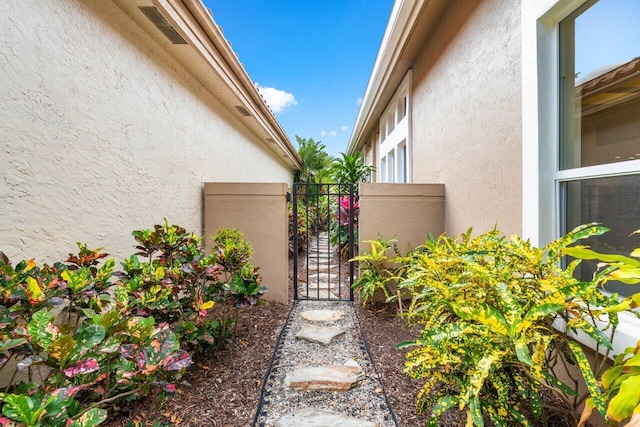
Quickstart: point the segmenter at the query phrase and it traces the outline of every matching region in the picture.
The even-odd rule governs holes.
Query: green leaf
[[[51,324],[52,317],[46,310],[42,309],[33,314],[31,319],[27,327],[28,332],[41,347],[46,350],[50,344],[60,333],[57,327]]]
[[[605,390],[608,390],[611,386],[620,376],[623,370],[623,366],[613,366],[605,371],[602,375],[601,378],[602,383]]]
[[[454,312],[461,318],[468,321],[474,321],[489,327],[494,332],[503,335],[508,335],[508,328],[505,320],[501,313],[495,308],[483,303],[478,303],[454,302],[450,304]]]
[[[556,313],[564,308],[564,305],[560,304],[546,303],[536,306],[532,307],[526,314],[525,319],[535,320],[540,317],[544,317]]]
[[[107,410],[98,408],[93,408],[88,411],[84,413],[81,417],[73,421],[68,427],[91,427],[99,425],[107,419]]]
[[[516,355],[519,360],[529,366],[533,367],[533,362],[531,356],[531,354],[529,350],[528,345],[525,339],[514,339],[514,344],[516,351]]]
[[[80,330],[76,337],[77,344],[79,348],[84,351],[88,351],[89,350],[99,343],[105,338],[106,332],[104,327],[100,325],[87,325]]]
[[[640,260],[622,255],[614,254],[604,254],[594,251],[587,246],[575,246],[562,249],[562,252],[566,255],[586,260],[599,260],[608,263],[620,263],[636,267],[640,267]]]
[[[456,396],[446,396],[439,399],[434,406],[432,410],[432,413],[429,419],[428,426],[431,427],[438,427],[438,421],[441,415],[446,411],[451,408],[460,403],[460,399]]]
[[[582,374],[592,399],[597,409],[598,409],[604,417],[606,413],[606,407],[605,402],[591,367],[585,355],[581,346],[577,343],[573,341],[568,341],[567,343],[577,361],[577,364]]]
[[[469,410],[468,412],[474,426],[484,427],[484,421],[482,415],[480,400],[476,394],[469,399]],[[469,424],[469,420],[467,420],[467,424]]]
[[[18,338],[14,339],[10,339],[2,341],[0,341],[0,352],[14,348],[26,343],[27,343],[27,339],[23,338]]]
[[[587,320],[583,318],[573,318],[568,323],[568,327],[578,329],[584,332],[592,338],[599,344],[609,349],[612,349],[612,345],[609,339],[602,330],[596,327],[591,323]]]
[[[637,376],[630,376],[621,383],[620,388],[617,394],[609,403],[607,411],[607,415],[615,421],[619,422],[631,416],[635,408],[640,402],[640,376],[636,375]]]
[[[4,405],[2,409],[3,414],[13,420],[30,425],[31,425],[31,420],[33,413],[34,404],[28,396],[22,395],[16,395],[10,394],[4,396]]]

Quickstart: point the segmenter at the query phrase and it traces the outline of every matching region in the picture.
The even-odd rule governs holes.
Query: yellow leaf
[[[203,303],[202,303],[199,308],[201,310],[205,310],[209,309],[213,307],[215,303],[214,301],[208,301]]]
[[[32,277],[26,277],[27,286],[27,292],[30,301],[38,302],[42,300],[42,292],[40,287],[36,280]]]
[[[34,260],[35,259],[30,259],[29,261],[28,259],[27,265],[23,271],[23,272],[27,272],[34,268],[36,264]]]

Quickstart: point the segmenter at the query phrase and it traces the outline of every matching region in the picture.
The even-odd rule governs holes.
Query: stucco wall
[[[415,183],[444,183],[446,187],[445,210],[445,229],[452,234],[458,234],[473,226],[475,233],[483,232],[497,224],[504,233],[520,233],[522,197],[521,122],[521,75],[520,2],[513,0],[458,0],[451,4],[421,52],[420,60],[414,65],[412,138],[414,161],[413,178]]]
[[[88,243],[90,247],[105,246],[107,252],[119,258],[133,251],[131,230],[150,227],[164,218],[200,234],[202,225],[202,182],[291,182],[291,171],[270,152],[252,142],[252,135],[188,73],[109,0],[23,0],[0,3],[0,128],[0,250],[16,261],[24,257],[35,257],[38,262],[58,260],[75,250],[75,241]]]

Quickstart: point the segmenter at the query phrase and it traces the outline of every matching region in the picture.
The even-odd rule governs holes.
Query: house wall
[[[445,228],[449,234],[458,234],[473,226],[476,234],[490,229],[497,223],[499,229],[507,234],[521,233],[522,181],[521,83],[520,1],[511,0],[456,0],[446,11],[421,51],[418,61],[414,64],[413,85],[412,137],[413,147],[413,183],[442,183],[446,184]]]
[[[74,241],[85,242],[91,247],[105,246],[107,252],[119,259],[133,252],[132,230],[150,227],[167,219],[199,234],[202,229],[202,182],[291,182],[291,170],[273,154],[255,143],[254,138],[234,116],[110,0],[22,0],[0,3],[0,118],[0,250],[14,260],[35,257],[38,262],[60,260],[76,249]]]

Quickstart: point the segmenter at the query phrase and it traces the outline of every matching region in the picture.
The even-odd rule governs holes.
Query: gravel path
[[[275,351],[273,364],[266,380],[262,393],[262,404],[255,423],[255,427],[271,427],[279,418],[288,413],[308,407],[338,411],[350,416],[376,423],[381,427],[391,427],[396,425],[391,409],[388,404],[380,381],[368,354],[352,303],[348,302],[318,301],[298,301],[294,305],[284,328],[282,338],[278,347]],[[286,374],[297,368],[324,365],[342,365],[349,359],[355,360],[361,367],[364,377],[357,386],[346,392],[330,391],[297,391],[289,389],[284,383]],[[341,310],[345,316],[340,320],[332,322],[313,322],[318,325],[339,327],[345,330],[345,334],[336,338],[327,347],[295,338],[304,324],[311,323],[301,317],[301,313],[311,310]]]

